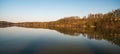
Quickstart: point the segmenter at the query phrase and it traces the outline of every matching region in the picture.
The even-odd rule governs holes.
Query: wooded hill
[[[22,27],[27,26],[30,27],[28,26],[35,27],[39,27],[37,28],[42,27],[75,27],[80,28],[78,27],[82,28],[80,27],[85,28],[109,28],[113,29],[116,28],[120,28],[120,9],[119,9],[112,11],[105,14],[100,13],[96,14],[89,14],[88,17],[84,16],[85,17],[81,18],[77,16],[65,17],[60,19],[56,21],[46,22],[25,22],[17,23],[14,25],[20,26],[24,26]]]
[[[3,21],[5,22],[1,21],[0,23],[0,26],[5,25],[13,24],[14,26],[29,27],[43,28],[46,27],[68,27],[73,28],[71,27],[84,28],[102,28],[106,29],[107,28],[114,29],[118,28],[119,30],[120,26],[120,9],[116,9],[116,10],[109,12],[105,14],[100,13],[96,14],[90,14],[87,16],[83,16],[85,17],[81,18],[77,16],[65,17],[60,19],[56,21],[44,22],[27,22],[13,23],[7,22]]]

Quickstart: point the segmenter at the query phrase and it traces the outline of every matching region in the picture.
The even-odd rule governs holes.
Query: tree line
[[[111,29],[120,28],[120,9],[115,9],[117,10],[114,10],[110,12],[104,14],[100,13],[96,14],[90,14],[87,16],[85,16],[81,18],[78,16],[65,17],[60,19],[56,21],[44,22],[27,22],[13,23],[2,21],[1,20],[0,25],[7,25],[12,24],[16,26],[27,27],[34,27],[38,28],[51,27],[68,27],[73,28],[71,27],[84,28],[101,28],[105,29],[110,28]]]

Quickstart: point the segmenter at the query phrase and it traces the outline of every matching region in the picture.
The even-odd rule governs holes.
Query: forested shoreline
[[[33,27],[40,28],[44,27],[42,28],[47,27],[62,27],[60,28],[65,27],[74,28],[72,27],[81,28],[98,28],[109,29],[107,28],[111,29],[115,29],[118,28],[119,30],[120,26],[120,9],[116,9],[116,10],[109,12],[105,14],[100,13],[96,14],[89,14],[88,16],[84,16],[83,18],[78,17],[80,16],[75,16],[65,17],[60,19],[56,21],[44,22],[23,22],[15,23],[3,21],[0,21],[0,26],[8,26],[6,25],[10,26],[14,26],[27,27]]]

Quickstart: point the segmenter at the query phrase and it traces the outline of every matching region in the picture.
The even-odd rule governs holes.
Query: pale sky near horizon
[[[86,16],[91,13],[106,13],[113,10],[120,8],[120,0],[0,0],[0,21],[4,21],[17,22],[34,21],[53,21],[64,17],[73,16],[77,16],[81,17]]]

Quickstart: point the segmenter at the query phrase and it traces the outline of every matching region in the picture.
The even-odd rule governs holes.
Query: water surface
[[[85,32],[81,32],[78,28],[77,30],[79,31],[73,31],[77,29],[73,28],[72,30],[70,29],[64,30],[66,29],[51,29],[35,28],[31,28],[15,27],[9,27],[5,28],[0,28],[0,54],[120,54],[120,37],[118,33],[115,37],[112,33],[111,36],[107,36],[106,34],[94,32],[95,31],[89,32],[90,31],[83,33]]]

